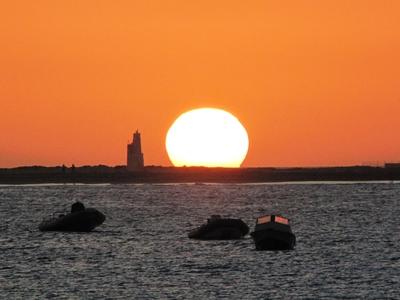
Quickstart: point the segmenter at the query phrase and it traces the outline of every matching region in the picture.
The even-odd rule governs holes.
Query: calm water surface
[[[208,185],[185,184],[167,185],[92,185],[0,186],[0,297],[6,299],[22,298],[93,299],[272,299],[332,298],[345,299],[397,299],[400,294],[400,183],[389,183],[313,184]],[[213,214],[242,218],[253,229],[255,217],[265,213],[279,213],[291,219],[292,229],[298,238],[295,251],[261,252],[255,251],[253,241],[248,237],[239,241],[194,241],[187,238],[188,231],[204,222],[207,217]],[[69,210],[69,206],[77,199],[104,212],[108,219],[92,233],[42,233],[36,229],[43,217]]]

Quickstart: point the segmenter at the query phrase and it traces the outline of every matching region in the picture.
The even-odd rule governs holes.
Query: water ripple
[[[226,184],[131,185],[61,185],[39,186],[0,186],[0,213],[2,220],[0,227],[0,283],[3,298],[110,299],[289,299],[361,299],[397,298],[398,294],[400,261],[399,234],[399,204],[400,184],[379,183],[333,184],[308,183],[304,184],[278,184],[242,185]],[[250,237],[238,241],[195,241],[187,239],[187,232],[213,214],[240,217],[252,227],[256,216],[266,213],[280,213],[290,218],[297,238],[297,246],[294,251],[256,252]],[[43,217],[68,210],[71,203],[77,200],[103,211],[107,217],[106,222],[92,233],[42,233],[36,229]]]

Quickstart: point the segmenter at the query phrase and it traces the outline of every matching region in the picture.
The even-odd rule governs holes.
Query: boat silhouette
[[[293,249],[296,243],[296,238],[292,231],[289,223],[289,219],[278,215],[265,215],[258,218],[257,219],[254,231],[250,233],[254,241],[257,250],[289,250]]]

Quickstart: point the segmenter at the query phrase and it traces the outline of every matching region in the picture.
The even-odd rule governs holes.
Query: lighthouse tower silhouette
[[[133,139],[132,143],[127,145],[127,168],[129,171],[133,171],[142,169],[144,166],[144,159],[143,154],[141,148],[141,136],[137,129],[136,131],[133,135]]]

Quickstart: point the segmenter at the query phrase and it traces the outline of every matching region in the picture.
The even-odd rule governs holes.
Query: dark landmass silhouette
[[[400,180],[400,164],[388,164],[383,167],[361,166],[337,167],[302,168],[217,168],[195,167],[173,167],[147,166],[137,171],[128,171],[126,166],[111,167],[103,165],[93,166],[69,167],[61,166],[51,167],[35,166],[11,168],[0,168],[0,184],[29,184],[52,183],[178,183],[193,182],[198,183],[244,183],[302,181],[362,181],[385,180],[389,181]]]

